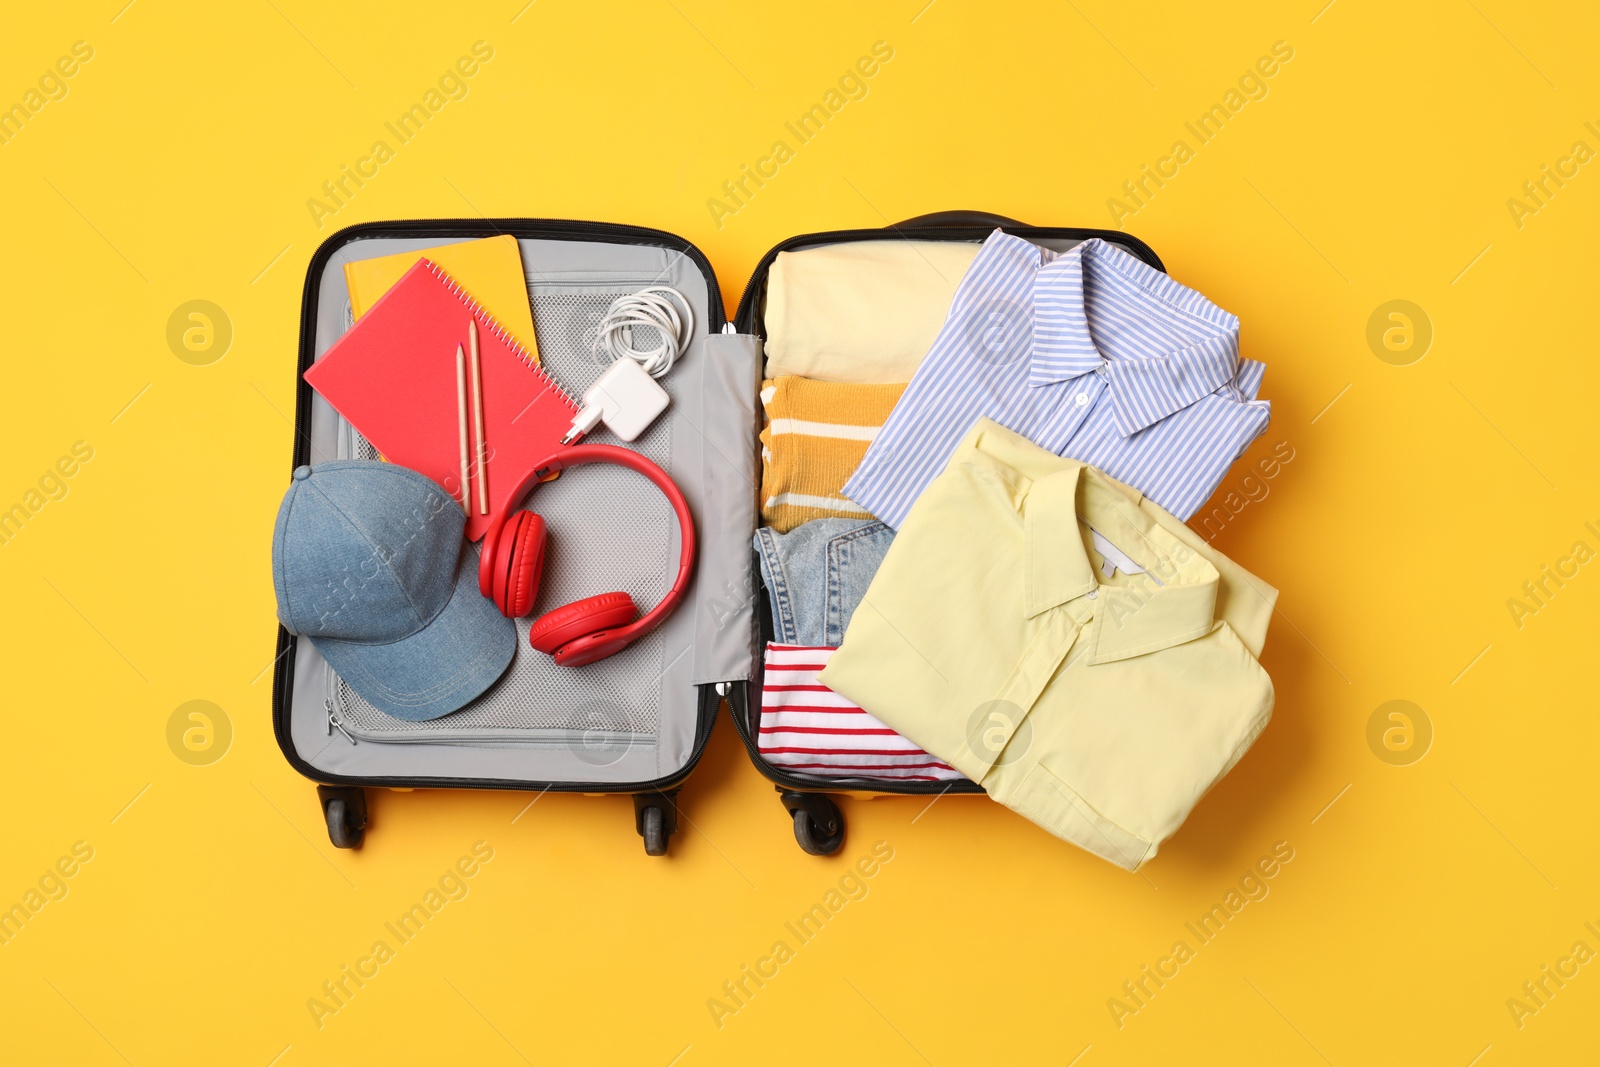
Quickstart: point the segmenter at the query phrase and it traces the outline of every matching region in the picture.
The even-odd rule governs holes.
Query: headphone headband
[[[660,490],[674,511],[680,534],[680,551],[677,575],[670,590],[656,606],[633,622],[606,632],[606,644],[620,648],[649,632],[669,615],[686,596],[694,565],[696,546],[695,528],[686,499],[666,471],[638,452],[617,446],[600,444],[577,444],[563,447],[534,464],[507,498],[500,513],[493,516],[489,529],[498,529],[532,489],[550,473],[592,463],[606,463],[627,468],[646,477]]]

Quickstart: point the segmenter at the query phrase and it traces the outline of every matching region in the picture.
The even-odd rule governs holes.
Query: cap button
[[[301,465],[294,470],[292,477],[296,480],[305,480],[310,478],[313,469],[308,465]]]

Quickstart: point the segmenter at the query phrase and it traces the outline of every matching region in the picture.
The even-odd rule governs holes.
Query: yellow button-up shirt
[[[1257,660],[1278,592],[1221,555],[1169,513],[1091,467],[1058,456],[987,419],[980,419],[911,510],[820,680],[979,783],[996,799],[1061,837],[1131,871],[1147,860],[1254,741],[1270,718],[1274,689]]]

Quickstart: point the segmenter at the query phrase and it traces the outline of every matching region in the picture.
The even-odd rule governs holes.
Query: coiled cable
[[[693,314],[687,299],[676,289],[665,286],[651,286],[634,293],[621,296],[613,301],[600,323],[592,351],[598,355],[603,352],[608,363],[624,358],[634,360],[653,378],[659,379],[669,372],[677,359],[687,347],[693,335]],[[660,344],[648,349],[635,346],[635,329],[654,328],[660,337]]]

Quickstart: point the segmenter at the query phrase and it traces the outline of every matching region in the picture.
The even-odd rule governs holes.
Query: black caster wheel
[[[358,849],[362,845],[367,824],[367,810],[364,793],[359,787],[335,787],[319,786],[318,790],[331,843],[338,849]]]
[[[636,829],[643,840],[646,854],[652,856],[665,856],[668,851],[668,842],[677,829],[677,808],[675,794],[663,793],[634,794]]]
[[[796,840],[803,851],[809,854],[823,856],[835,854],[842,846],[845,834],[845,821],[837,804],[828,797],[818,794],[787,794],[784,798],[785,805],[791,812]]]
[[[661,808],[652,806],[646,809],[642,816],[640,833],[643,838],[646,854],[652,856],[666,855],[668,839],[664,827],[664,814]]]

